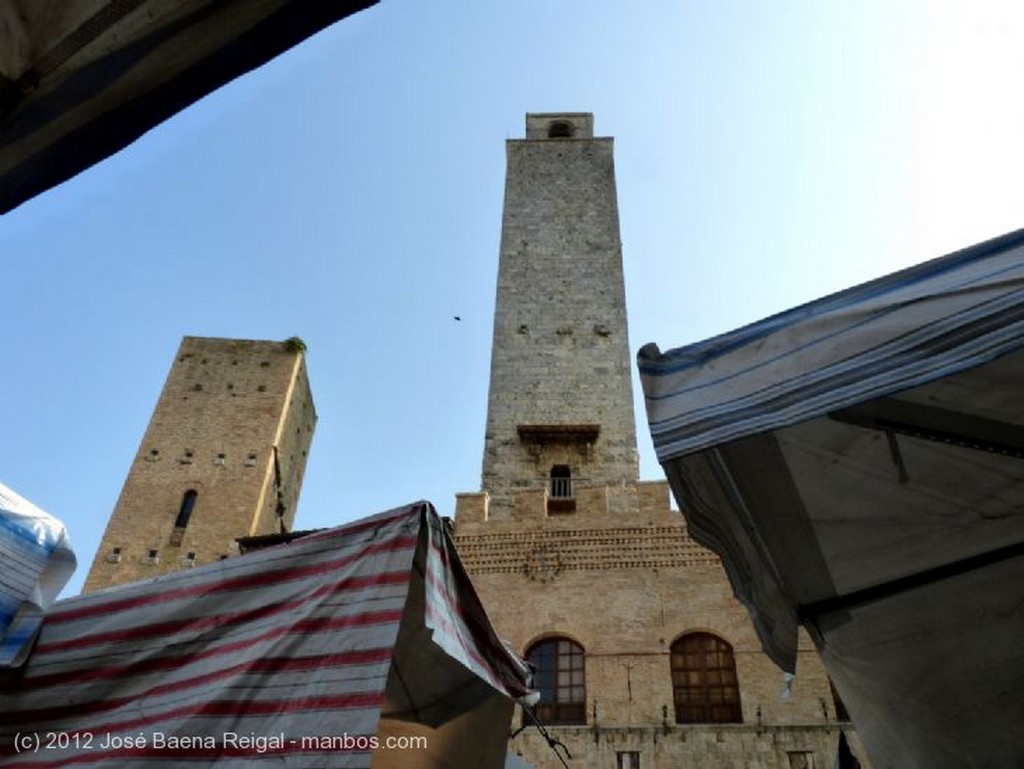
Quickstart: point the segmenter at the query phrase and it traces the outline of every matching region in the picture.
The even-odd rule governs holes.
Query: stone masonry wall
[[[797,676],[786,699],[783,674],[762,651],[747,613],[734,597],[718,557],[689,538],[684,517],[670,508],[667,482],[639,483],[636,495],[644,504],[625,516],[581,506],[574,514],[544,515],[544,504],[535,505],[536,515],[509,520],[486,520],[487,494],[459,495],[455,520],[455,540],[462,559],[499,635],[524,656],[533,642],[554,635],[569,637],[585,648],[587,726],[558,726],[549,728],[574,754],[570,767],[616,767],[616,751],[639,751],[643,769],[696,766],[718,769],[788,769],[809,757],[813,767],[831,767],[840,728],[857,744],[850,723],[838,721],[827,676],[808,637],[801,637]],[[712,632],[732,645],[740,687],[743,724],[675,724],[669,653],[672,642],[692,631]],[[514,740],[511,747],[538,769],[562,766],[535,730],[529,728]]]
[[[483,489],[489,493],[491,518],[510,516],[512,493],[542,486],[553,464],[568,464],[574,476],[592,484],[636,483],[638,470],[621,255],[611,138],[510,140],[507,145],[507,171],[491,369],[490,392],[483,467]],[[594,441],[538,442],[523,440],[516,428],[521,425],[597,425],[600,429]]]

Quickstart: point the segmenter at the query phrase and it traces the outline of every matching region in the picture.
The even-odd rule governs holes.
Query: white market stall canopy
[[[793,670],[799,623],[810,631],[876,767],[1024,766],[1024,421],[1024,230],[819,300],[718,337],[665,353],[648,344],[638,356],[653,443],[695,538],[720,553],[736,593],[748,607],[766,651],[784,669]]]
[[[28,655],[41,626],[45,611],[55,600],[75,570],[77,562],[69,542],[65,525],[0,482],[0,613],[0,668],[22,665]]]
[[[425,767],[504,767],[513,700],[527,693],[525,666],[497,639],[433,507],[420,503],[193,570],[59,602],[47,615],[37,645],[23,669],[0,673],[0,766],[17,768],[109,765],[177,767]]]

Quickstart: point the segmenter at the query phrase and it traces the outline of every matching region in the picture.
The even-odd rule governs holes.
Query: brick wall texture
[[[833,767],[840,730],[845,731],[859,757],[864,755],[851,724],[838,718],[828,679],[808,637],[802,636],[796,677],[786,697],[784,675],[763,653],[745,609],[736,601],[718,557],[689,538],[683,516],[670,508],[667,482],[640,482],[636,487],[637,507],[625,514],[579,504],[573,513],[545,514],[546,491],[541,491],[532,515],[524,514],[515,519],[489,519],[487,493],[462,494],[457,497],[454,540],[481,599],[500,636],[525,656],[534,642],[555,636],[570,638],[585,649],[586,724],[549,727],[573,755],[570,767],[616,767],[618,752],[639,752],[642,769],[697,767],[712,769],[788,769],[792,766]],[[690,632],[710,632],[732,646],[741,699],[742,724],[676,724],[669,651],[675,640]],[[531,727],[515,738],[510,747],[537,769],[552,769],[562,766],[540,734]]]
[[[238,554],[235,537],[291,530],[316,417],[302,353],[287,343],[186,337],[181,345],[104,534],[83,589],[89,592]],[[186,494],[195,491],[195,502],[186,526],[175,526]]]

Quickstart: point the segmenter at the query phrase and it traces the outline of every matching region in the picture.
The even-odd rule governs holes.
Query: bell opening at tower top
[[[526,139],[593,139],[593,113],[528,113],[526,117]]]
[[[548,138],[572,138],[574,131],[574,126],[568,121],[558,120],[550,123],[548,127]]]

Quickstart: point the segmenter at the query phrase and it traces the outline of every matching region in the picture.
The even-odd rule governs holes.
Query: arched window
[[[670,660],[676,723],[742,723],[742,716],[738,683],[732,647],[724,640],[710,633],[698,632],[684,635],[672,643]]]
[[[563,637],[546,638],[532,645],[526,653],[526,659],[534,669],[534,685],[542,697],[534,708],[535,715],[544,723],[554,725],[586,724],[585,660],[583,647],[571,640]]]
[[[190,518],[193,511],[198,494],[194,489],[190,489],[184,494],[179,512],[174,527],[182,529],[187,527]]]
[[[574,127],[571,122],[564,120],[557,120],[550,123],[548,127],[548,138],[571,138],[574,133]]]

